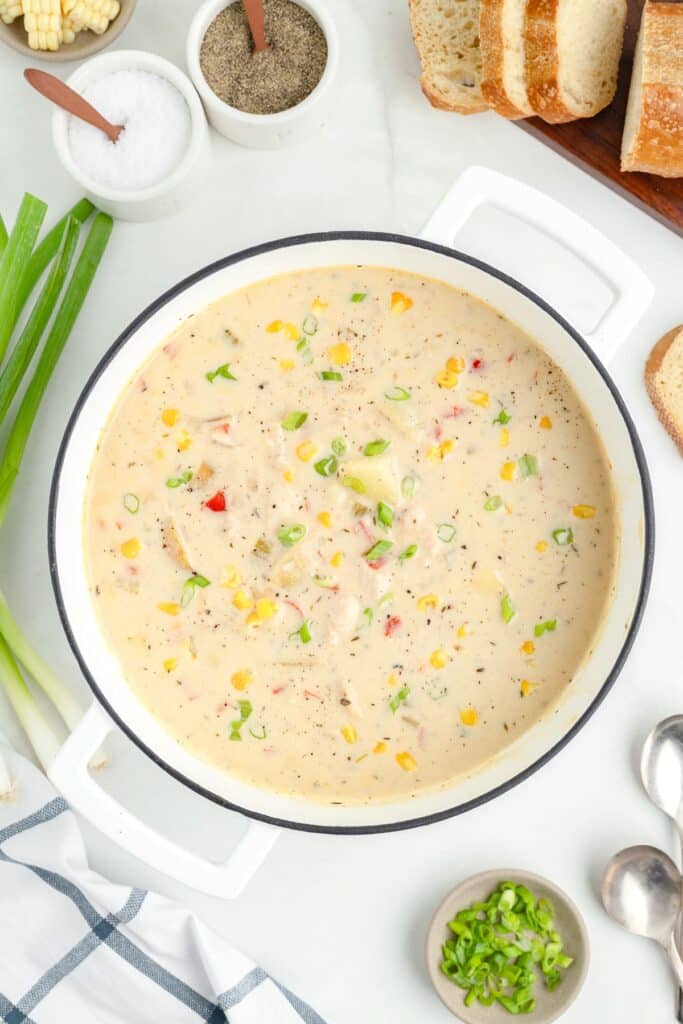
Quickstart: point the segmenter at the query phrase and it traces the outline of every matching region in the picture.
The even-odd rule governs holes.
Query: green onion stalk
[[[81,227],[95,210],[88,200],[80,200],[38,243],[38,236],[48,207],[38,199],[28,194],[23,198],[15,223],[9,233],[0,217],[0,425],[5,419],[47,331],[41,352],[24,392],[0,458],[0,527],[5,519],[25,450],[44,393],[86,298],[109,239],[113,225],[110,216],[97,212],[71,274]],[[21,670],[31,678],[52,702],[69,730],[73,729],[82,715],[81,706],[45,661],[28,643],[0,590],[0,682],[43,767],[47,768],[59,749],[59,739],[34,698]],[[43,275],[44,283],[13,346],[12,337],[26,303]],[[0,796],[9,792],[12,780],[0,755]],[[97,754],[92,764],[102,763]],[[8,348],[11,352],[2,366]]]

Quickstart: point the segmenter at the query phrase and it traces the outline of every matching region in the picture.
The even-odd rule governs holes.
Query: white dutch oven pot
[[[51,495],[49,539],[53,581],[60,613],[69,640],[96,700],[53,761],[48,775],[72,806],[109,837],[147,863],[194,888],[224,898],[236,896],[265,858],[281,827],[342,834],[387,831],[422,825],[465,811],[500,794],[536,770],[567,743],[601,702],[621,669],[637,629],[648,589],[653,551],[653,518],[648,474],[634,426],[615,387],[602,365],[637,322],[652,298],[652,286],[634,264],[594,228],[551,199],[526,186],[482,168],[471,168],[460,178],[426,226],[422,239],[354,231],[302,236],[269,243],[226,258],[197,272],[159,298],[122,333],[88,381],[69,423],[57,461]],[[397,268],[441,280],[483,299],[538,340],[566,374],[593,414],[612,464],[619,497],[622,528],[621,553],[616,596],[597,647],[564,696],[558,711],[538,723],[482,770],[410,801],[358,807],[325,806],[255,788],[197,759],[167,734],[127,685],[102,634],[89,596],[81,529],[87,474],[101,432],[120,392],[161,341],[183,319],[230,292],[276,274],[347,263]],[[542,229],[580,256],[590,253],[590,262],[614,288],[614,302],[594,331],[583,338],[539,297],[491,267],[449,248],[460,226],[482,203],[489,203]],[[224,863],[214,863],[181,848],[132,815],[101,788],[87,770],[88,760],[117,725],[154,761],[194,791],[251,819],[245,837]]]

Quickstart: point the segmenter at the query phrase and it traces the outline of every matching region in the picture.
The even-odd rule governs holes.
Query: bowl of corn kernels
[[[0,0],[0,40],[21,53],[45,61],[73,61],[92,56],[117,38],[126,26],[133,13],[137,0]]]

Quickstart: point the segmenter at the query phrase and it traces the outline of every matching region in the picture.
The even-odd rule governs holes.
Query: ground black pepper
[[[255,52],[242,1],[238,0],[223,9],[208,26],[200,47],[200,66],[208,84],[220,99],[242,111],[255,114],[270,114],[289,109],[301,102],[313,91],[322,76],[327,60],[327,43],[322,29],[309,13],[291,0],[264,0],[265,30],[269,48],[262,52]]]

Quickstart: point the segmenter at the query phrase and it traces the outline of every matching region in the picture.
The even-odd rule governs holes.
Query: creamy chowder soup
[[[253,784],[323,802],[361,803],[405,797],[446,783],[483,765],[553,708],[591,651],[612,597],[619,541],[616,505],[608,460],[590,416],[563,373],[533,340],[489,306],[442,283],[393,270],[357,266],[320,269],[272,278],[227,296],[181,324],[128,384],[104,432],[90,473],[85,529],[91,589],[101,625],[131,689],[174,738],[196,756]]]

